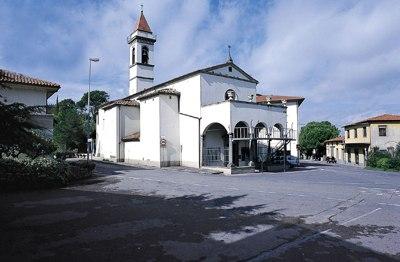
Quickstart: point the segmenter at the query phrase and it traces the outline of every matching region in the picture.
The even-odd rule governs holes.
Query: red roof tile
[[[345,140],[343,136],[340,136],[338,137],[324,141],[324,143],[331,142],[344,142],[344,140]]]
[[[344,126],[350,126],[362,123],[380,122],[387,122],[400,121],[400,115],[390,114],[385,114],[373,117],[372,117],[359,121],[346,125]]]
[[[288,102],[298,101],[300,105],[304,100],[305,98],[298,96],[293,96],[275,95],[263,95],[257,94],[256,101],[258,103],[267,103],[268,101],[271,103],[281,103],[283,99],[284,100]]]
[[[104,109],[105,110],[109,109],[115,106],[121,105],[124,106],[129,106],[138,107],[141,105],[136,101],[128,99],[117,99],[119,100],[115,100],[104,103],[100,108]]]
[[[134,31],[138,30],[150,33],[152,33],[152,32],[143,13],[143,11],[142,10],[139,18],[136,24],[135,30]]]
[[[60,88],[60,85],[56,83],[45,80],[43,80],[15,72],[10,71],[2,69],[0,69],[0,83],[11,83],[29,85],[33,86],[37,86],[48,87],[58,89]]]
[[[388,114],[383,114],[383,115],[372,117],[365,120],[367,122],[384,121],[400,121],[400,115]]]

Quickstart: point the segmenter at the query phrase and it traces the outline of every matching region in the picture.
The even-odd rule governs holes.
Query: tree
[[[109,96],[107,92],[98,90],[94,90],[90,92],[90,106],[94,107],[94,112],[98,112],[97,111],[101,104],[102,104],[109,101]],[[82,97],[76,104],[77,106],[80,110],[84,110],[86,108],[87,104],[88,96],[88,92],[86,92]]]
[[[299,142],[300,150],[306,154],[307,156],[311,156],[315,148],[317,156],[321,156],[325,152],[325,148],[323,142],[330,139],[337,137],[340,133],[337,127],[333,125],[327,121],[323,121],[321,122],[310,122],[305,126],[301,130],[299,137]]]
[[[76,105],[74,101],[70,99],[66,99],[61,101],[58,105],[55,110],[54,120],[55,120],[54,126],[54,130],[53,139],[56,145],[58,150],[63,151],[78,149],[79,151],[83,151],[85,147],[84,116],[80,114]]]
[[[39,155],[50,153],[54,148],[51,143],[51,142],[38,135],[38,131],[42,129],[32,121],[31,116],[40,110],[40,107],[30,107],[20,103],[15,103],[7,105],[1,102],[0,103],[0,148],[0,155],[4,153],[8,155],[16,156],[20,153],[24,153],[30,156],[35,157]]]

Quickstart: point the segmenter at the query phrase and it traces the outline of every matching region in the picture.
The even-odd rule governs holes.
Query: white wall
[[[0,95],[2,96],[0,99],[7,104],[18,103],[22,103],[29,106],[43,106],[47,105],[47,90],[39,87],[37,88],[29,88],[25,86],[21,85],[9,85],[13,88],[0,88]]]
[[[206,74],[201,74],[201,104],[202,106],[220,102],[225,100],[225,94],[228,89],[234,90],[237,96],[236,100],[243,101],[249,101],[249,96],[253,95],[253,101],[255,101],[256,93],[256,85],[255,83],[218,76]]]
[[[117,152],[119,140],[118,135],[118,125],[119,121],[118,116],[119,107],[114,107],[107,110],[99,109],[98,114],[98,121],[96,125],[96,155],[106,159],[113,160],[117,160],[118,153]]]
[[[180,165],[180,153],[181,149],[179,129],[179,121],[178,102],[178,97],[174,95],[159,95],[160,107],[160,138],[162,137],[166,139],[166,146],[160,148],[161,152],[160,153],[161,166]]]
[[[180,137],[180,141],[182,150],[181,153],[181,165],[186,166],[197,168],[199,167],[199,162],[200,152],[199,145],[200,141],[199,132],[200,124],[199,119],[180,114],[179,119],[179,123],[180,131],[179,129]]]
[[[288,102],[287,105],[287,128],[291,128],[295,131],[296,135],[296,140],[291,142],[289,145],[290,147],[291,155],[294,156],[298,157],[298,152],[297,147],[299,135],[299,128],[298,109],[298,102]]]
[[[160,162],[160,104],[159,97],[157,96],[140,101],[140,116],[141,122],[140,127],[141,159],[140,159],[143,163],[148,165],[159,166]],[[130,158],[127,155],[126,158]]]

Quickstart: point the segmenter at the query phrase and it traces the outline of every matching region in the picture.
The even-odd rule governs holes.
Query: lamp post
[[[99,60],[99,58],[89,58],[89,74],[88,93],[88,101],[87,105],[88,109],[87,119],[87,163],[89,160],[90,146],[89,142],[90,134],[90,96],[91,88],[90,90],[91,84],[91,62],[98,62]]]

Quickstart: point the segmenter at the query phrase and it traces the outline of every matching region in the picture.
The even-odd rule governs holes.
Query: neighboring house
[[[40,111],[35,114],[32,118],[35,123],[44,128],[44,134],[47,136],[51,136],[53,129],[53,115],[49,114],[47,108],[47,99],[59,90],[60,86],[59,84],[45,80],[43,80],[7,70],[0,69],[0,101],[6,104],[18,103],[22,103],[28,106],[38,106],[42,107]]]
[[[327,140],[324,142],[326,147],[326,156],[329,157],[333,157],[336,159],[337,163],[345,163],[345,147],[344,142],[345,140],[343,136],[340,136],[335,138]]]
[[[293,129],[293,134],[295,139],[290,142],[288,150],[292,156],[299,157],[298,141],[299,135],[299,108],[302,103],[305,99],[305,98],[297,96],[272,95],[262,95],[258,94],[256,99],[257,103],[279,105],[279,104],[283,105],[287,107],[287,128]]]
[[[374,117],[373,117],[344,126],[345,134],[346,162],[349,163],[359,165],[365,165],[367,161],[365,161],[368,156],[368,152],[375,148],[381,150],[394,151],[396,146],[400,141],[400,115],[386,114]]]
[[[287,128],[287,106],[283,104],[269,104],[257,103],[257,81],[232,61],[230,55],[225,63],[204,68],[182,75],[160,84],[154,85],[154,45],[156,40],[142,12],[133,33],[127,38],[130,49],[130,73],[129,96],[105,104],[98,111],[96,122],[96,155],[108,160],[129,162],[160,167],[164,166],[179,165],[198,168],[203,167],[218,169],[226,173],[255,169],[260,162],[266,159],[266,155],[277,156],[282,153],[291,141],[296,138],[291,128]],[[274,164],[283,164],[278,161]]]

